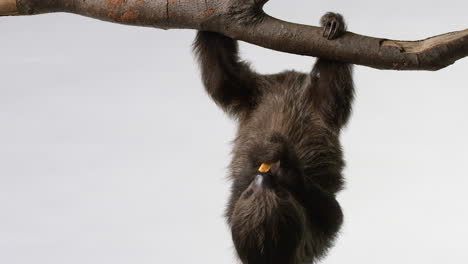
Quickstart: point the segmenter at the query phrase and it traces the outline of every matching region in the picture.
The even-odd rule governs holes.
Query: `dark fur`
[[[238,132],[235,140],[231,165],[232,191],[226,214],[232,233],[233,241],[240,259],[245,264],[292,264],[311,263],[323,256],[332,244],[342,223],[342,212],[334,196],[343,186],[342,170],[344,165],[339,138],[340,131],[349,119],[353,97],[353,84],[350,64],[319,59],[309,74],[290,71],[274,75],[260,75],[251,70],[249,65],[239,59],[237,41],[219,34],[210,32],[199,32],[194,44],[201,68],[203,81],[207,91],[217,104],[238,121]],[[327,13],[321,20],[324,31],[324,37],[331,40],[345,32],[345,23],[339,14]],[[256,179],[257,171],[262,162],[270,162],[274,164],[269,174]]]

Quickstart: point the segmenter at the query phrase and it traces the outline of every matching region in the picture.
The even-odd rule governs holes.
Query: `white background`
[[[123,26],[67,14],[51,14],[43,16],[0,18],[0,264],[57,264],[236,263],[229,233],[222,216],[230,184],[225,179],[235,125],[205,96],[190,47],[195,31],[183,30],[163,30]],[[342,138],[348,166],[345,172],[348,188],[338,196],[346,215],[344,228],[336,246],[322,263],[351,263],[387,264],[422,263],[468,263],[468,209],[468,118],[468,57],[439,72],[409,72],[381,71],[360,66],[356,67],[355,78],[357,93],[354,115]],[[369,0],[339,1],[273,0],[265,7],[268,13],[285,20],[316,25],[321,15],[330,10],[341,12],[346,17],[351,31],[367,35],[398,39],[419,39],[468,27],[468,2],[461,0],[436,1],[416,0],[373,1]],[[279,53],[242,43],[242,53],[260,72],[269,73],[290,69],[309,71],[314,58]]]

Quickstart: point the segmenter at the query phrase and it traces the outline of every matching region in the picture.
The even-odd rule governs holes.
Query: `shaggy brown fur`
[[[350,115],[353,96],[353,84],[350,64],[319,59],[309,75],[291,71],[273,75],[260,75],[251,70],[249,66],[238,58],[238,49],[236,41],[220,34],[209,32],[199,32],[194,44],[201,68],[203,80],[207,91],[217,104],[238,121],[238,132],[234,144],[231,166],[232,191],[226,214],[232,233],[233,241],[240,259],[245,264],[294,264],[311,263],[322,257],[331,246],[342,223],[342,212],[334,196],[343,186],[342,170],[344,165],[339,138],[340,130],[346,123]],[[324,37],[331,41],[345,32],[345,24],[340,14],[328,13],[321,19]],[[262,162],[274,163],[269,174],[259,174],[257,170]]]

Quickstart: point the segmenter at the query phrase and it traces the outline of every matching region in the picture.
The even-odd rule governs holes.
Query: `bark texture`
[[[16,0],[0,0],[0,15],[17,15],[18,13],[16,5]]]
[[[424,40],[414,41],[401,41],[370,37],[348,32],[337,40],[329,41],[321,37],[322,31],[319,27],[310,26],[282,21],[263,13],[263,5],[269,0],[0,0],[0,15],[30,15],[57,12],[68,12],[111,22],[139,26],[143,26],[167,29],[178,28],[204,30],[219,32],[232,38],[244,41],[263,47],[285,52],[347,62],[382,69],[405,70],[437,70],[452,64],[457,60],[468,56],[468,29],[432,37]]]

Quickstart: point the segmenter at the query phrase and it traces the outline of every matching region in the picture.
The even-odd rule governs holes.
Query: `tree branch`
[[[0,16],[3,15],[17,15],[18,13],[16,5],[16,0],[0,0]]]
[[[68,12],[111,22],[139,26],[145,26],[165,29],[178,28],[216,31],[236,39],[242,40],[263,47],[285,52],[348,62],[380,69],[407,70],[437,70],[443,68],[468,55],[468,29],[433,37],[418,41],[401,41],[369,37],[349,32],[338,39],[331,41],[325,40],[322,36],[321,28],[286,22],[269,16],[263,12],[262,7],[269,0],[0,0],[0,15],[30,15],[57,12]]]

